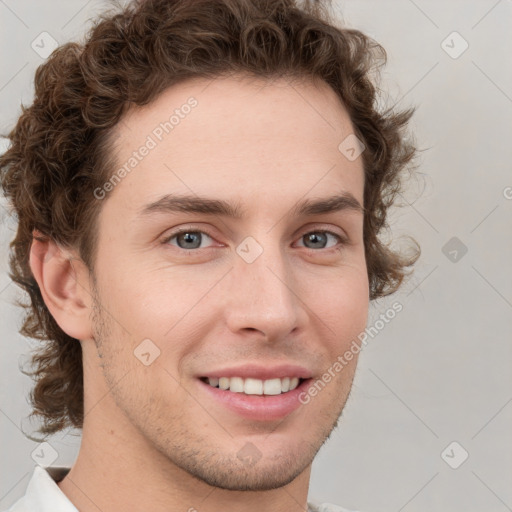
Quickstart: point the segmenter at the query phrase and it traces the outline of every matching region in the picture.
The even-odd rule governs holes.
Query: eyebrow
[[[218,215],[238,219],[244,219],[245,211],[239,203],[231,203],[224,200],[188,195],[167,194],[144,206],[140,211],[139,216],[144,217],[156,213],[170,213],[175,212],[198,213],[210,215]],[[319,199],[308,199],[300,201],[291,209],[290,216],[311,216],[348,210],[364,214],[365,209],[355,197],[349,192],[343,192],[336,195]]]

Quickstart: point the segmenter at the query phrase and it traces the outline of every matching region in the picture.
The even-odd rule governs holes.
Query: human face
[[[299,394],[307,391],[340,357],[366,326],[369,292],[363,240],[363,213],[354,206],[363,203],[364,176],[361,158],[350,161],[337,148],[354,130],[346,110],[327,84],[250,81],[241,77],[224,77],[212,81],[194,80],[171,87],[149,105],[129,111],[117,128],[117,160],[121,167],[150,137],[157,142],[102,202],[95,270],[97,305],[94,319],[95,339],[101,365],[87,373],[107,383],[117,407],[104,412],[112,429],[129,423],[150,449],[143,455],[166,461],[209,484],[231,490],[263,490],[284,486],[306,470],[337,422],[349,394],[357,361],[357,354],[307,405],[299,402]],[[273,396],[255,396],[211,387],[203,378],[234,377],[262,378],[307,377],[294,391]],[[171,210],[161,198],[169,194],[224,201],[238,207],[240,216]],[[323,200],[334,195],[352,198],[341,202],[347,207],[325,212],[298,212],[298,202]],[[197,102],[167,134],[155,129],[192,97]],[[83,357],[94,360],[87,344]],[[177,229],[185,229],[189,235],[176,236]]]

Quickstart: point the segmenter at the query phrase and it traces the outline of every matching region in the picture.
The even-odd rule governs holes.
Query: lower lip
[[[197,380],[202,387],[209,395],[229,409],[233,411],[239,415],[252,420],[267,421],[281,419],[288,415],[303,405],[299,400],[300,394],[306,390],[310,383],[311,379],[307,379],[301,382],[299,386],[293,390],[279,395],[248,395],[227,390],[223,390],[213,387],[199,379]]]

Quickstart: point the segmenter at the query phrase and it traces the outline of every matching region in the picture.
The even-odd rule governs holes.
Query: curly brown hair
[[[213,78],[236,72],[264,78],[286,77],[321,79],[331,86],[347,109],[357,134],[367,148],[362,154],[365,175],[364,198],[364,239],[371,300],[394,293],[420,255],[418,243],[407,257],[380,240],[379,234],[389,227],[385,215],[403,186],[403,170],[410,169],[417,150],[403,134],[414,110],[379,109],[375,73],[386,61],[386,53],[382,46],[358,30],[338,26],[326,3],[292,0],[139,0],[100,16],[90,30],[83,44],[72,42],[60,46],[36,72],[34,102],[27,108],[22,105],[22,113],[8,137],[12,145],[0,158],[1,185],[18,218],[17,232],[10,246],[10,276],[30,297],[30,303],[17,303],[27,310],[19,333],[43,342],[32,356],[34,387],[30,396],[34,415],[43,420],[38,432],[47,435],[68,427],[82,428],[83,422],[83,385],[81,344],[62,330],[49,312],[29,265],[29,255],[33,236],[50,239],[64,247],[76,249],[85,264],[93,273],[97,237],[97,220],[102,202],[95,199],[93,191],[107,181],[116,164],[109,149],[109,137],[130,105],[145,105],[155,99],[164,89],[190,78]]]

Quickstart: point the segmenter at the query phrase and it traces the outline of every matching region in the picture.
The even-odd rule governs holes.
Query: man
[[[82,444],[74,466],[63,470],[36,467],[25,496],[11,508],[12,512],[54,510],[66,511],[169,510],[208,511],[317,510],[307,498],[312,460],[335,427],[349,395],[358,357],[338,362],[365,329],[369,301],[394,292],[419,254],[406,258],[384,246],[378,237],[399,186],[401,173],[416,151],[400,134],[413,112],[378,112],[370,72],[385,55],[381,47],[358,31],[337,28],[322,7],[264,0],[144,0],[99,21],[82,46],[72,42],[57,49],[36,74],[34,104],[25,110],[10,135],[11,146],[0,160],[3,189],[20,218],[11,263],[12,278],[30,294],[31,304],[21,333],[47,341],[34,357],[33,413],[42,420],[41,433],[51,434],[70,426],[82,429]],[[318,510],[339,512],[347,509],[324,503]]]

